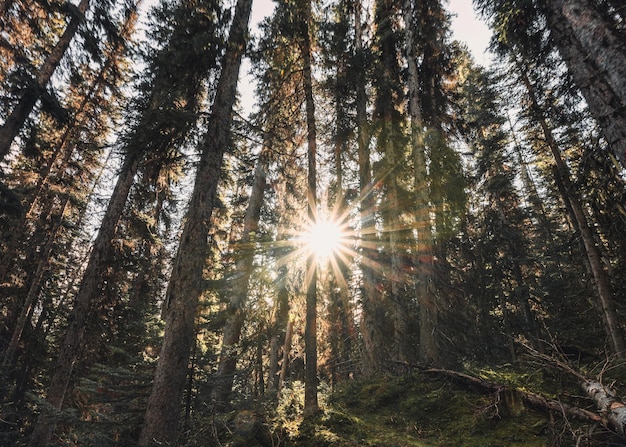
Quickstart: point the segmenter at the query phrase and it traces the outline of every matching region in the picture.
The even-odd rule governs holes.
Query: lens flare
[[[303,236],[303,241],[306,245],[306,248],[309,253],[315,255],[318,259],[323,260],[335,255],[340,251],[345,243],[346,234],[337,222],[329,220],[319,220],[307,230]]]

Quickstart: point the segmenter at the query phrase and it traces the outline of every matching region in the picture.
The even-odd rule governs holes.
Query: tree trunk
[[[167,290],[164,310],[166,317],[165,333],[144,418],[144,422],[138,445],[145,446],[163,443],[176,443],[181,401],[189,362],[190,351],[193,344],[196,310],[202,290],[204,268],[206,260],[209,225],[217,194],[217,187],[221,172],[224,154],[230,144],[233,109],[236,97],[237,83],[242,56],[245,51],[252,0],[238,0],[228,42],[207,131],[201,145],[201,157],[198,165],[194,187],[185,223]]]
[[[615,157],[626,167],[626,38],[602,17],[588,0],[554,0],[546,3],[546,11],[548,23],[556,44],[573,78],[586,100],[592,114],[598,122]]]
[[[401,212],[398,173],[402,164],[402,149],[398,141],[400,134],[398,123],[400,119],[397,92],[397,85],[400,68],[397,61],[398,56],[393,36],[393,16],[397,12],[394,3],[389,1],[376,2],[375,13],[378,30],[376,38],[379,49],[381,76],[377,91],[377,101],[376,115],[381,129],[377,135],[377,144],[384,155],[384,171],[380,182],[384,185],[385,198],[382,208],[384,239],[386,243],[384,253],[387,258],[383,264],[383,272],[390,286],[386,304],[390,307],[392,331],[391,356],[397,360],[404,361],[408,360],[408,309],[406,296],[400,284],[405,280],[402,270],[402,262],[400,256],[401,225],[399,216]]]
[[[330,258],[331,267],[329,274],[329,301],[328,308],[330,327],[329,340],[332,358],[331,365],[331,383],[333,388],[340,379],[341,373],[337,367],[349,362],[351,350],[350,324],[353,319],[350,310],[348,283],[351,272],[345,256],[341,254]],[[335,85],[334,100],[335,116],[334,157],[336,190],[333,207],[333,217],[338,225],[342,227],[347,226],[348,214],[348,208],[344,192],[344,173],[343,154],[347,152],[348,137],[346,104],[348,99],[344,90],[340,87],[348,75],[345,54],[338,54],[336,73],[337,84]],[[347,8],[344,1],[341,7],[340,20],[349,20]],[[341,33],[337,38],[342,41],[346,39],[345,33]]]
[[[560,401],[548,399],[541,395],[517,389],[512,389],[502,385],[487,381],[483,379],[460,372],[440,369],[428,369],[423,372],[432,375],[436,375],[450,378],[454,380],[489,392],[501,394],[518,394],[522,399],[526,403],[533,407],[558,414],[565,414],[573,417],[579,420],[597,423],[602,423],[602,418],[597,414],[584,409],[570,405]],[[507,403],[505,398],[505,404]]]
[[[562,197],[572,214],[573,222],[581,235],[585,252],[587,256],[593,277],[602,315],[605,325],[605,329],[610,340],[613,353],[622,356],[626,354],[626,348],[612,293],[610,289],[610,279],[602,261],[602,257],[596,241],[597,237],[589,224],[587,215],[571,183],[569,169],[563,160],[558,145],[548,124],[544,118],[540,106],[536,97],[534,87],[526,75],[523,67],[519,67],[520,75],[530,97],[533,116],[542,129],[546,143],[550,150],[555,161],[555,180]]]
[[[293,334],[293,322],[292,318],[288,317],[286,332],[283,346],[282,359],[281,369],[277,387],[278,397],[280,397],[280,393],[281,391],[287,376],[287,372],[289,365],[289,356],[291,349],[291,345]]]
[[[361,0],[355,0],[354,5],[355,27],[355,47],[357,63],[356,108],[357,134],[360,194],[359,198],[360,218],[360,253],[361,257],[360,268],[362,272],[361,291],[361,303],[362,311],[361,332],[364,346],[363,371],[364,375],[370,376],[381,370],[381,361],[383,357],[383,336],[379,316],[383,312],[379,294],[376,289],[376,274],[374,268],[376,264],[374,259],[376,235],[375,224],[375,205],[373,193],[372,174],[370,155],[370,133],[367,115],[366,68],[365,51],[363,47],[363,28]]]
[[[239,341],[245,317],[245,306],[247,302],[249,290],[249,282],[253,267],[254,247],[255,241],[251,239],[251,235],[257,231],[262,207],[266,182],[266,173],[268,161],[268,149],[264,148],[259,156],[256,167],[248,206],[244,217],[243,230],[239,244],[239,249],[235,250],[241,257],[237,262],[233,275],[236,282],[233,287],[231,299],[228,309],[229,315],[223,333],[223,339],[218,367],[215,377],[215,386],[212,391],[212,397],[216,406],[221,407],[226,403],[232,389],[238,355],[236,348]]]
[[[280,378],[279,363],[279,357],[280,349],[284,346],[289,324],[289,293],[286,287],[287,268],[284,266],[279,267],[277,282],[278,286],[276,305],[277,307],[275,319],[273,326],[270,350],[269,381],[269,388],[276,391],[280,390]],[[287,350],[290,346],[290,341],[287,348]],[[288,361],[288,358],[282,362]],[[278,240],[282,240],[279,236]]]
[[[46,244],[38,253],[37,267],[34,276],[28,289],[27,296],[23,303],[8,346],[4,354],[3,365],[10,366],[22,336],[24,329],[29,321],[40,290],[44,275],[50,265],[50,261],[56,236],[63,222],[63,217],[70,201],[69,197],[66,197],[57,214],[54,218],[54,224],[47,237]]]
[[[115,67],[114,72],[122,72],[118,68],[126,47],[126,43],[133,33],[138,18],[137,9],[141,4],[143,0],[136,0],[133,11],[127,18],[120,33],[121,39],[115,43],[113,48],[107,53],[107,59],[100,69],[92,84],[87,88],[74,112],[71,123],[67,126],[54,151],[37,173],[39,177],[35,186],[28,196],[23,204],[23,211],[16,231],[10,235],[4,251],[3,262],[0,262],[0,283],[4,282],[7,273],[10,269],[17,255],[18,245],[25,236],[29,226],[24,223],[35,219],[34,212],[39,202],[45,199],[49,186],[51,172],[63,173],[76,150],[76,143],[79,133],[83,131],[83,127],[88,127],[93,117],[93,111],[89,106],[107,90],[107,86],[119,83],[119,79],[111,80],[106,75]]]
[[[422,114],[422,106],[419,96],[419,85],[420,81],[417,63],[418,55],[414,53],[417,46],[415,36],[418,17],[414,11],[412,0],[404,0],[404,18],[406,29],[405,49],[407,53],[408,75],[408,95],[410,120],[411,142],[414,165],[415,222],[417,233],[416,251],[418,264],[416,279],[416,297],[419,305],[420,319],[420,359],[425,362],[439,362],[439,356],[436,337],[437,331],[438,310],[432,285],[433,263],[433,242],[432,227],[430,215],[430,202],[424,134],[425,130]]]
[[[616,396],[614,391],[606,387],[597,381],[587,381],[582,384],[582,388],[595,403],[597,408],[601,414],[605,416],[610,427],[617,431],[617,433],[623,437],[626,437],[626,404]]]
[[[315,109],[312,80],[312,53],[310,33],[310,28],[312,21],[311,0],[306,0],[304,7],[303,46],[302,45],[303,71],[307,128],[308,156],[308,176],[307,187],[308,217],[310,225],[314,225],[317,219],[317,195],[316,155],[317,151]],[[315,255],[310,254],[307,260],[306,304],[305,343],[305,389],[304,418],[315,416],[319,412],[317,390],[318,383],[317,374],[317,260]]]
[[[78,29],[79,25],[84,18],[85,13],[89,6],[90,0],[82,0],[77,6],[74,14],[61,37],[44,62],[38,71],[35,79],[34,85],[27,87],[19,101],[0,129],[0,161],[4,160],[8,153],[15,138],[18,134],[32,110],[41,92],[47,85],[65,53]]]
[[[106,266],[111,248],[110,243],[115,233],[116,227],[122,212],[138,166],[140,157],[136,154],[127,158],[122,168],[93,246],[72,310],[68,319],[68,325],[54,373],[49,386],[44,409],[37,420],[30,443],[28,447],[43,447],[49,442],[55,426],[51,409],[60,411],[74,366],[79,353],[92,298],[96,294],[101,282],[101,276]]]

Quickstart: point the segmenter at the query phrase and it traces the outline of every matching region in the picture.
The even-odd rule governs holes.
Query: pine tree
[[[0,161],[4,159],[7,155],[15,138],[18,134],[32,110],[43,89],[45,89],[58,65],[65,54],[81,23],[90,4],[89,0],[82,0],[78,5],[69,7],[69,12],[71,16],[70,20],[63,34],[57,43],[38,70],[33,81],[33,86],[26,89],[15,107],[6,119],[4,124],[0,129]]]
[[[211,395],[217,407],[223,407],[231,391],[238,358],[237,344],[240,340],[243,325],[246,317],[245,308],[248,298],[250,277],[252,273],[256,241],[266,185],[266,174],[268,166],[269,150],[265,147],[259,155],[254,171],[254,176],[248,204],[245,214],[242,231],[239,241],[233,243],[238,257],[232,275],[236,282],[233,286],[230,301],[228,305],[228,315],[224,330],[219,364],[215,377],[215,386]]]
[[[147,94],[138,101],[139,116],[134,128],[123,138],[125,157],[122,163],[117,181],[104,215],[76,295],[55,371],[48,389],[46,400],[50,408],[60,409],[64,400],[75,360],[80,351],[91,303],[97,293],[110,257],[113,239],[137,170],[146,155],[168,157],[171,151],[183,146],[197,118],[197,112],[203,89],[202,81],[215,62],[215,37],[211,31],[211,17],[197,12],[194,6],[183,4],[178,11],[179,28],[174,30],[164,51],[152,59],[154,77],[148,81]],[[180,53],[180,47],[189,48],[188,39],[200,37],[207,39],[207,46],[196,47],[200,53],[200,58],[193,61],[193,66],[182,76],[174,62],[186,53]],[[55,425],[48,410],[40,415],[30,442],[32,446],[44,445],[50,438]],[[186,35],[187,19],[197,20],[198,29],[204,29],[206,34],[192,36]],[[172,84],[174,77],[186,82]],[[171,59],[163,59],[169,55]],[[207,8],[207,12],[214,10]]]
[[[307,199],[309,224],[314,225],[318,222],[317,199],[317,130],[313,92],[312,59],[312,51],[311,36],[313,21],[311,0],[307,0],[303,7],[299,19],[303,22],[295,24],[301,31],[301,47],[303,62],[303,86],[305,98],[307,133]],[[318,403],[317,322],[317,259],[312,254],[307,258],[306,291],[305,355],[305,394],[304,417],[314,417],[319,411]]]
[[[246,47],[248,23],[252,0],[239,0],[236,6],[231,29],[207,129],[200,147],[201,157],[197,169],[194,187],[167,291],[165,305],[166,327],[151,393],[146,410],[139,445],[150,445],[163,442],[176,442],[179,416],[179,410],[191,349],[194,343],[196,310],[202,290],[201,286],[207,249],[208,224],[216,202],[217,187],[224,155],[230,144],[230,132],[241,60]]]

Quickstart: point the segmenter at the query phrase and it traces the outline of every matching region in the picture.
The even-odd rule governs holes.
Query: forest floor
[[[512,393],[490,393],[447,378],[431,374],[418,373],[399,377],[388,376],[362,381],[349,381],[328,394],[322,393],[320,417],[304,423],[301,416],[301,390],[297,386],[284,395],[277,409],[260,417],[265,422],[259,423],[258,412],[231,412],[235,427],[234,438],[224,445],[247,447],[260,446],[311,447],[422,447],[449,446],[467,447],[600,446],[625,446],[626,442],[597,424],[565,418],[562,414],[555,414],[528,407]],[[495,373],[500,379],[507,380],[503,374]],[[542,378],[534,377],[533,381],[543,382]],[[249,424],[252,417],[257,424]],[[587,402],[588,410],[594,407]],[[509,378],[520,379],[509,374]]]

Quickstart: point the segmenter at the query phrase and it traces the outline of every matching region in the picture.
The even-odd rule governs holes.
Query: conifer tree
[[[90,0],[82,0],[75,8],[73,5],[69,6],[70,20],[63,34],[55,46],[39,68],[33,80],[33,85],[28,87],[13,110],[7,117],[4,124],[0,128],[0,161],[2,161],[7,155],[15,138],[18,134],[40,95],[42,90],[47,86],[53,74],[67,50],[79,27],[90,4]]]
[[[364,346],[363,371],[365,375],[372,375],[380,371],[385,345],[382,322],[378,316],[384,314],[384,304],[378,295],[377,287],[378,273],[376,269],[377,263],[375,258],[377,236],[375,226],[376,219],[375,206],[375,191],[372,175],[370,145],[372,131],[367,112],[368,106],[367,86],[369,81],[367,68],[371,63],[370,51],[365,47],[364,38],[365,25],[362,18],[363,8],[361,0],[355,0],[354,5],[354,17],[355,27],[354,44],[355,48],[354,63],[354,68],[356,72],[355,87],[355,109],[359,174],[359,190],[360,236],[361,241],[360,254],[360,268],[362,272],[361,287],[361,304],[362,310],[361,333]]]
[[[313,92],[312,57],[312,48],[311,37],[313,21],[311,0],[307,0],[303,6],[300,18],[301,22],[295,24],[301,31],[301,47],[303,62],[303,87],[305,99],[307,134],[307,205],[309,225],[315,225],[318,221],[317,198],[317,130]],[[318,386],[317,337],[317,258],[311,254],[307,260],[306,287],[306,311],[305,334],[305,394],[304,417],[313,417],[319,412],[317,390]]]
[[[212,393],[212,397],[217,407],[222,409],[231,391],[238,358],[237,344],[240,340],[243,325],[246,317],[245,308],[248,298],[250,277],[252,273],[256,241],[266,185],[266,178],[269,161],[269,150],[265,147],[259,155],[254,171],[254,176],[248,204],[245,214],[241,236],[238,241],[233,243],[238,258],[236,262],[232,276],[235,282],[230,293],[232,294],[228,306],[228,316],[224,329],[219,363],[215,377],[215,386]]]
[[[215,94],[208,126],[200,147],[201,157],[197,169],[195,182],[189,207],[165,298],[165,332],[151,392],[144,417],[144,422],[138,444],[144,446],[159,443],[175,443],[177,438],[179,411],[190,354],[194,343],[196,310],[202,290],[203,274],[207,251],[207,239],[211,215],[216,203],[217,188],[224,155],[231,143],[230,134],[240,65],[247,44],[248,24],[253,0],[238,0]]]
[[[162,52],[152,59],[153,78],[148,81],[145,96],[138,100],[138,121],[124,138],[124,158],[117,181],[104,215],[76,295],[55,371],[48,389],[46,400],[50,408],[60,409],[63,404],[75,360],[80,351],[91,303],[97,293],[110,257],[114,235],[136,173],[146,156],[159,157],[170,157],[171,152],[183,147],[196,120],[201,97],[204,92],[203,81],[217,61],[214,54],[220,43],[211,31],[219,27],[212,15],[217,13],[210,1],[205,9],[197,10],[195,6],[183,2],[177,12],[174,28],[168,35],[169,40]],[[47,409],[40,415],[30,442],[31,446],[45,445],[49,440],[55,425]],[[187,71],[181,73],[175,62],[179,57],[186,58],[181,48],[199,52],[199,57]],[[187,35],[187,31],[191,24],[204,33],[194,36]],[[206,45],[190,46],[189,39],[198,39],[201,35]],[[174,78],[181,81],[173,83]]]

